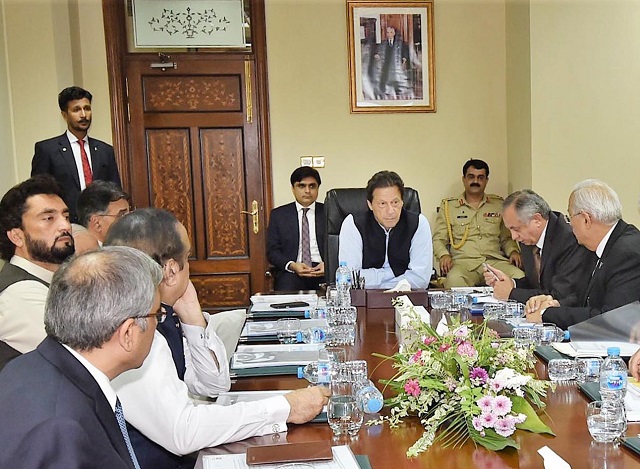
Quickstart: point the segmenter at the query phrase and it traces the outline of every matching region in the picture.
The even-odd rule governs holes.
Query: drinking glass
[[[354,386],[356,382],[353,378],[347,374],[338,372],[332,379],[330,384],[331,394],[327,407],[328,423],[335,436],[346,435],[355,436],[361,428],[363,421],[364,414],[359,408],[356,403]]]
[[[297,342],[297,334],[301,329],[300,320],[295,318],[285,318],[277,320],[277,335],[278,339],[281,344],[293,344]]]
[[[505,304],[505,318],[523,318],[525,314],[524,309],[524,304],[514,300],[508,300]]]
[[[445,292],[437,293],[430,296],[430,303],[432,310],[443,311],[448,310],[448,306],[451,301],[451,297],[449,293]]]
[[[564,332],[554,324],[550,323],[544,323],[540,324],[537,324],[534,326],[537,331],[538,344],[547,346],[554,342],[561,342],[564,338]]]
[[[599,380],[600,371],[603,361],[601,357],[576,357],[575,361],[576,363],[576,380],[580,382],[595,382]]]
[[[559,382],[574,380],[576,376],[575,361],[571,359],[551,359],[548,363],[548,367],[547,369],[550,381]]]
[[[346,353],[345,349],[341,347],[331,346],[326,346],[325,349],[329,357],[330,362],[333,364],[342,363],[346,361]]]
[[[531,327],[515,327],[512,331],[516,346],[523,348],[530,348],[537,344],[537,332],[535,328]]]
[[[594,401],[587,404],[587,423],[589,432],[594,440],[601,443],[613,442],[622,437],[626,429],[626,418],[624,404],[618,401]]]
[[[495,320],[500,318],[504,316],[506,308],[504,303],[485,303],[483,311],[483,315],[484,319],[488,321],[491,320]]]

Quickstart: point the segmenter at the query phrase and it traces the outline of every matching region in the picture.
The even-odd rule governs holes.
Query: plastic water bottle
[[[381,392],[376,388],[374,384],[369,378],[361,381],[355,385],[355,397],[357,406],[365,413],[377,413],[382,409],[384,400]]]
[[[310,328],[298,332],[295,340],[299,343],[306,343],[310,344],[319,343],[324,343],[327,338],[327,332],[325,329],[318,327]]]
[[[338,304],[335,306],[350,306],[351,304],[350,292],[351,282],[351,272],[347,265],[346,261],[341,261],[337,270],[336,271],[336,284]]]
[[[618,401],[623,402],[626,393],[627,383],[627,368],[624,362],[620,357],[620,347],[610,347],[606,349],[608,355],[602,366],[600,374],[600,392],[602,401]]]
[[[326,308],[322,307],[317,307],[309,310],[305,310],[304,315],[305,319],[326,319]]]
[[[322,349],[319,352],[318,362],[312,362],[303,367],[302,366],[298,367],[297,374],[298,378],[302,379],[303,378],[312,384],[316,384],[329,385],[331,381],[332,364],[329,355],[326,350]]]
[[[356,333],[355,324],[341,324],[339,325],[332,325],[328,327],[327,332],[326,339],[326,343],[333,346],[338,345],[354,345],[355,341]]]

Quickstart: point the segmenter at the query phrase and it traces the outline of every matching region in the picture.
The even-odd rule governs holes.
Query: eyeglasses
[[[572,215],[570,214],[565,214],[564,217],[565,221],[569,224],[571,224],[571,220],[575,217],[583,213],[584,212],[579,212]]]
[[[132,211],[130,210],[126,210],[128,211],[121,211],[116,214],[99,214],[99,216],[113,217],[116,219],[120,219]]]
[[[167,315],[166,311],[164,309],[160,309],[159,311],[145,315],[141,316],[137,316],[133,319],[140,319],[144,318],[155,317],[158,323],[159,324],[163,323],[166,319]]]

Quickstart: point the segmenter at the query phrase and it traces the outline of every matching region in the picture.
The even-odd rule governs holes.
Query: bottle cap
[[[379,412],[382,408],[383,407],[383,403],[381,399],[377,398],[372,398],[368,400],[367,405],[367,409],[369,413],[375,413]]]
[[[311,317],[311,313],[310,310],[305,310],[304,312],[304,316],[307,320],[308,319]]]
[[[301,331],[298,331],[296,334],[296,340],[298,343],[302,343],[304,340],[303,335]]]
[[[607,354],[613,356],[619,356],[620,354],[620,348],[618,347],[608,347],[607,350]]]
[[[570,341],[570,332],[571,331],[568,330],[564,331],[564,340],[568,341],[569,339]]]
[[[304,377],[304,368],[303,366],[299,366],[297,369],[297,378],[299,379],[303,379]]]
[[[345,266],[347,266],[347,262],[345,261],[340,261],[339,264],[340,267]]]

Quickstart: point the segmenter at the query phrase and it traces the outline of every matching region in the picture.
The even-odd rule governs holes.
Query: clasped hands
[[[289,269],[296,273],[299,277],[320,277],[324,276],[325,272],[324,267],[324,262],[319,263],[317,266],[313,267],[307,265],[301,262],[293,262],[289,265]]]

